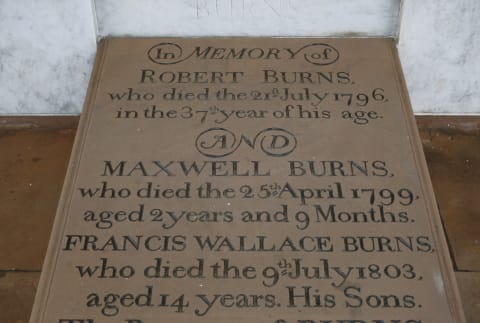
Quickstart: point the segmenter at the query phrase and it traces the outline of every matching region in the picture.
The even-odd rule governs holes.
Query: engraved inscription
[[[100,53],[72,160],[38,294],[31,323],[160,323],[164,322],[197,323],[244,322],[269,323],[463,323],[457,312],[453,281],[442,276],[449,273],[447,250],[441,239],[441,227],[412,125],[393,42],[383,39],[242,38],[104,39],[100,45]]]

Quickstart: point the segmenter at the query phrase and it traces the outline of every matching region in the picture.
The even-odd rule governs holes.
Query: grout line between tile
[[[0,269],[0,274],[5,273],[39,273],[42,271],[39,269]]]

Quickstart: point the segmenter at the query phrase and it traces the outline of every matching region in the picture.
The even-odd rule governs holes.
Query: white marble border
[[[0,114],[39,114],[46,113],[65,114],[78,113],[81,109],[96,48],[95,36],[93,28],[91,2],[83,0],[72,0],[66,1],[46,0],[42,1],[32,0],[2,0],[0,7],[0,98]]]
[[[447,0],[404,0],[402,20],[398,47],[413,107],[416,112],[440,114],[478,114],[480,110],[480,2],[476,0],[459,0],[455,1]]]
[[[177,1],[167,0],[94,0],[98,18],[99,36],[211,36],[343,36],[347,35],[364,36],[395,36],[399,12],[399,0],[291,0],[181,0]]]

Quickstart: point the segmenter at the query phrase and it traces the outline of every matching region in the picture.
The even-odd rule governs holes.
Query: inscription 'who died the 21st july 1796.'
[[[217,38],[171,39],[106,39],[101,42],[73,154],[30,322],[79,323],[122,322],[136,323],[187,322],[330,323],[437,323],[464,322],[432,191],[418,141],[393,41],[385,39],[317,39],[313,38],[231,39]]]

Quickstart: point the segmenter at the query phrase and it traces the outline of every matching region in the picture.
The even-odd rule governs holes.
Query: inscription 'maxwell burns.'
[[[340,55],[338,50],[329,44],[323,43],[313,43],[305,45],[299,48],[279,48],[271,47],[267,48],[257,47],[246,48],[202,46],[198,46],[184,55],[184,50],[179,44],[171,42],[164,42],[156,45],[149,49],[148,56],[151,61],[158,64],[165,65],[177,64],[191,58],[214,60],[275,60],[296,59],[301,56],[305,61],[315,65],[329,65],[334,63],[338,60]]]

